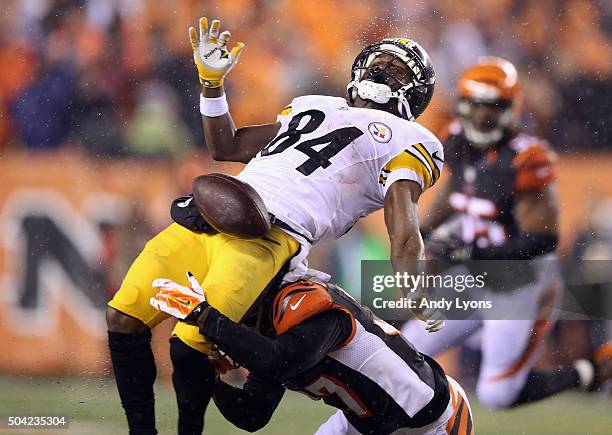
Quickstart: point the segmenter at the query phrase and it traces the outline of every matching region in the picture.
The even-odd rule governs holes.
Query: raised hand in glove
[[[190,272],[186,272],[189,283],[189,287],[184,286],[168,279],[160,278],[153,281],[152,286],[158,289],[157,294],[150,299],[150,303],[153,307],[187,323],[195,325],[198,318],[202,311],[209,306],[204,295],[204,291],[195,277]]]
[[[202,17],[199,21],[199,37],[194,27],[189,27],[189,33],[194,56],[194,60],[197,67],[200,81],[203,86],[209,88],[217,88],[223,85],[224,78],[235,65],[244,46],[243,42],[238,42],[229,52],[227,48],[227,44],[231,35],[229,31],[224,31],[220,33],[220,20],[213,20],[209,27],[208,18]]]

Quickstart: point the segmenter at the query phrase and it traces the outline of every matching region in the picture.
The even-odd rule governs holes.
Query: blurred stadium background
[[[71,417],[72,433],[122,433],[125,424],[110,372],[102,310],[145,241],[169,222],[168,204],[173,197],[189,190],[192,178],[203,172],[237,172],[241,166],[213,163],[206,150],[199,120],[197,79],[186,31],[202,15],[223,20],[221,24],[247,45],[239,63],[226,82],[231,111],[238,125],[270,121],[294,96],[311,93],[343,95],[353,59],[362,46],[386,36],[406,36],[420,41],[431,54],[437,73],[436,95],[421,122],[436,132],[452,117],[456,75],[483,54],[506,56],[518,66],[524,89],[523,127],[549,139],[559,154],[559,185],[561,200],[561,254],[566,257],[612,260],[612,2],[595,0],[440,0],[430,1],[398,0],[278,1],[266,0],[185,1],[140,0],[2,0],[0,12],[0,340],[0,414],[66,414]],[[545,433],[556,434],[611,433],[610,398],[572,393],[524,409],[493,414],[475,404],[477,433]],[[358,291],[359,259],[385,259],[387,247],[380,214],[364,222],[338,243],[315,250],[312,265],[331,271],[350,289]],[[611,328],[591,322],[560,322],[541,365],[549,365],[588,355],[593,346],[605,339]],[[307,433],[332,412],[330,408],[290,395],[266,433]],[[154,331],[159,384],[158,412],[163,433],[172,433],[176,412],[168,382],[167,338],[171,324]],[[445,355],[444,364],[458,378],[467,380],[474,369],[470,352],[462,349]],[[234,433],[214,409],[210,413],[212,433]],[[425,194],[424,213],[432,193]]]

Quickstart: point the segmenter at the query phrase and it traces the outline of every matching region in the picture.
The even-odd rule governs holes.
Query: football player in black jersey
[[[515,122],[520,108],[520,86],[517,70],[508,60],[488,56],[462,73],[458,87],[457,117],[449,126],[444,144],[447,170],[450,178],[435,200],[421,226],[426,239],[426,248],[430,257],[463,260],[531,260],[536,265],[535,280],[520,287],[509,296],[492,289],[488,297],[519,309],[525,320],[488,320],[483,318],[449,321],[449,327],[434,336],[422,334],[411,321],[401,331],[420,349],[433,356],[465,340],[476,332],[481,332],[482,359],[477,390],[479,399],[490,408],[498,409],[542,399],[565,389],[580,386],[595,388],[603,374],[603,367],[586,360],[577,361],[572,365],[548,372],[535,371],[533,367],[554,322],[553,314],[562,284],[555,260],[558,209],[555,176],[555,154],[545,140],[519,132]]]
[[[321,399],[327,404],[340,409],[316,433],[322,435],[377,434],[403,433],[407,429],[412,434],[473,434],[473,425],[470,406],[462,389],[433,359],[417,351],[395,328],[379,319],[340,288],[334,285],[302,280],[285,286],[262,302],[259,317],[252,328],[234,322],[207,303],[204,291],[193,276],[189,276],[190,288],[166,279],[158,279],[152,284],[159,292],[150,301],[154,307],[183,321],[198,326],[200,333],[208,337],[235,362],[250,370],[244,388],[236,388],[219,381],[214,397],[217,407],[227,419],[242,429],[256,431],[266,425],[287,389],[299,391],[316,400]]]

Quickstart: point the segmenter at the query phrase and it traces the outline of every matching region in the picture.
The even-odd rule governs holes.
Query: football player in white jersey
[[[249,163],[237,177],[252,186],[262,199],[271,216],[272,230],[266,237],[245,240],[218,233],[197,233],[174,223],[150,241],[134,263],[108,309],[109,345],[119,391],[132,433],[155,433],[152,386],[155,376],[155,367],[150,347],[150,329],[169,316],[149,306],[149,299],[156,294],[150,282],[161,276],[186,285],[184,270],[190,270],[206,291],[209,303],[234,322],[244,321],[252,313],[254,304],[279,277],[293,282],[307,271],[306,257],[312,244],[321,240],[339,238],[360,218],[383,207],[391,245],[391,261],[397,271],[411,270],[424,253],[418,222],[418,201],[420,194],[437,182],[443,165],[443,149],[436,136],[414,121],[426,108],[432,96],[435,78],[431,61],[421,46],[408,39],[385,39],[364,49],[353,64],[347,99],[312,95],[295,98],[280,114],[275,123],[236,129],[228,108],[223,86],[225,76],[235,65],[244,45],[240,43],[228,51],[229,32],[220,32],[220,22],[201,18],[199,33],[191,27],[190,36],[202,89],[201,110],[206,142],[214,159]],[[202,432],[204,411],[212,393],[214,372],[206,356],[213,346],[194,326],[180,322],[172,333],[171,355],[174,366],[173,380],[179,406],[179,434]],[[443,327],[442,321],[424,318],[428,332]],[[188,209],[192,204],[187,200],[182,202]]]

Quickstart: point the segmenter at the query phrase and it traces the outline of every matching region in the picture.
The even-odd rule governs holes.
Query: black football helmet
[[[422,114],[428,105],[433,95],[435,82],[435,72],[431,61],[426,51],[417,43],[409,39],[399,38],[386,38],[380,42],[366,47],[357,56],[352,66],[352,79],[347,86],[347,91],[349,102],[353,103],[358,96],[363,99],[373,101],[379,104],[385,104],[393,99],[397,99],[397,112],[402,118],[412,121]],[[405,80],[394,77],[388,68],[371,68],[373,60],[382,54],[390,55],[392,60],[397,59],[403,62],[411,73]],[[401,87],[393,91],[388,84],[393,81],[399,82]]]

